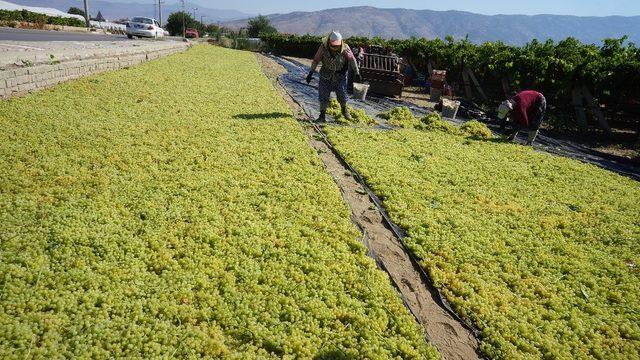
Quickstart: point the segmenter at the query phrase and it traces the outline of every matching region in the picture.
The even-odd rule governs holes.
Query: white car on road
[[[135,36],[140,37],[146,37],[157,38],[165,36],[165,31],[161,28],[159,24],[156,20],[152,18],[142,17],[133,17],[126,25],[126,32],[127,36],[131,39]]]

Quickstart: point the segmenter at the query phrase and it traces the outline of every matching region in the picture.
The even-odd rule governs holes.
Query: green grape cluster
[[[557,157],[512,144],[467,140],[462,134],[454,135],[444,131],[403,130],[384,132],[363,128],[327,128],[329,139],[345,157],[364,177],[371,188],[382,198],[391,218],[408,232],[407,243],[438,288],[459,314],[481,330],[481,350],[489,357],[499,359],[531,358],[566,359],[640,359],[640,183],[611,172],[570,159]],[[431,124],[442,127],[434,115]]]
[[[342,114],[341,107],[339,103],[335,98],[330,103],[326,113],[333,118],[337,123],[346,125],[350,124],[363,125],[376,125],[377,123],[374,118],[366,114],[365,109],[355,109],[347,105],[347,110],[351,116],[351,120],[347,120]]]
[[[0,358],[215,358],[230,359],[301,358],[438,359],[438,355],[387,279],[368,256],[340,193],[285,104],[262,73],[253,54],[203,45],[182,53],[127,69],[70,82],[40,93],[0,102]]]
[[[440,131],[451,134],[458,134],[477,139],[489,139],[493,137],[492,131],[484,124],[476,120],[467,121],[459,127],[443,120],[439,113],[433,112],[419,119],[414,115],[408,107],[396,107],[388,111],[377,115],[381,118],[387,120],[388,124],[396,127],[410,129],[417,129],[427,131]]]
[[[436,112],[432,112],[420,119],[420,123],[416,127],[416,129],[427,131],[439,131],[444,132],[450,134],[459,134],[459,128],[452,124],[447,121],[443,120],[440,114]]]
[[[466,122],[460,126],[460,130],[463,135],[473,138],[478,139],[489,139],[493,138],[493,134],[491,130],[485,124],[480,122],[476,120],[472,120]]]
[[[405,106],[400,107],[396,107],[386,112],[381,113],[378,116],[386,120],[388,124],[394,126],[404,128],[415,128],[419,123],[419,121],[409,108]]]

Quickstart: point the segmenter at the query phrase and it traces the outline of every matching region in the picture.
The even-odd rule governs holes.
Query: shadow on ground
[[[291,118],[293,114],[289,114],[280,112],[273,112],[271,113],[264,113],[242,114],[238,114],[233,116],[234,119],[247,120],[270,119],[287,118]]]
[[[315,355],[313,359],[316,360],[355,360],[355,358],[351,356],[349,356],[343,352],[339,350],[331,350],[327,351],[322,351],[322,352]]]

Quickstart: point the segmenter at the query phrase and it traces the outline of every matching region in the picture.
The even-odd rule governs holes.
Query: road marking
[[[32,50],[45,50],[42,48],[34,47],[21,45],[5,44],[1,44],[0,42],[0,47],[19,48],[19,49]]]

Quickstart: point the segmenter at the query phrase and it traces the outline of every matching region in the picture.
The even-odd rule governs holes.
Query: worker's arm
[[[309,72],[312,73],[314,72],[319,64],[322,60],[323,57],[324,47],[321,45],[318,49],[313,59]]]
[[[322,44],[318,49],[313,59],[312,64],[306,78],[307,85],[311,82],[313,78],[313,74],[321,61],[323,56],[323,52],[324,50]]]
[[[350,69],[352,72],[356,81],[362,81],[358,65],[355,57],[351,49],[347,44],[346,46],[346,51],[345,53]]]

